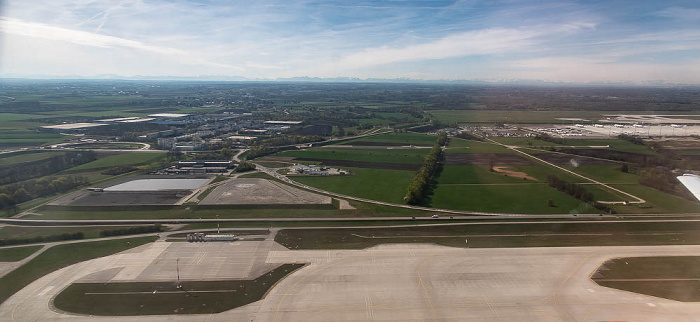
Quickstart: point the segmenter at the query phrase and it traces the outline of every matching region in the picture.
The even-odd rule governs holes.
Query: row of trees
[[[553,143],[558,144],[564,145],[566,144],[566,140],[562,138],[557,138],[545,133],[540,133],[535,136],[535,140],[539,140]]]
[[[96,154],[91,151],[70,151],[63,154],[59,154],[50,158],[41,160],[26,162],[0,167],[0,185],[12,183],[48,175],[89,162],[96,160]]]
[[[442,155],[442,148],[447,142],[447,136],[445,132],[439,132],[437,143],[436,143],[428,154],[424,159],[420,168],[407,188],[407,193],[403,200],[408,204],[415,205],[424,203],[427,192],[434,173],[438,166],[438,163]]]
[[[158,224],[147,226],[141,226],[121,228],[101,231],[100,234],[101,237],[105,237],[125,235],[140,234],[146,233],[159,232],[163,231],[162,225]]]
[[[547,178],[547,183],[552,187],[573,197],[587,203],[595,201],[594,200],[593,194],[586,190],[582,185],[569,182],[562,179],[554,175],[549,175]]]
[[[255,170],[256,168],[255,164],[249,161],[244,160],[240,162],[234,170],[236,172],[245,172]]]
[[[50,177],[46,177],[38,179],[29,180],[18,183],[11,184],[0,187],[0,209],[6,209],[14,206],[20,203],[37,198],[68,191],[77,187],[88,183],[88,179],[83,176],[68,175],[70,176]]]
[[[624,140],[630,142],[634,144],[641,145],[645,145],[644,141],[638,136],[631,135],[625,134],[619,134],[618,137],[619,139]]]

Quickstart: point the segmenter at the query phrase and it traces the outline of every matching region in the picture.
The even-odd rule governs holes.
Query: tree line
[[[116,229],[104,230],[101,231],[100,234],[101,237],[105,237],[125,235],[140,234],[146,233],[159,232],[163,231],[162,225],[158,224],[147,226],[141,226],[121,228]]]
[[[442,131],[438,134],[438,138],[437,142],[426,156],[420,168],[407,188],[407,193],[403,200],[408,204],[415,205],[424,203],[427,192],[434,173],[437,168],[442,155],[442,148],[447,142],[447,134]]]
[[[607,205],[597,202],[594,197],[592,193],[586,190],[582,185],[566,181],[554,175],[549,175],[547,178],[547,182],[549,186],[554,188],[586,203],[599,210],[606,212],[613,213],[617,213],[612,209],[607,206]],[[550,199],[547,203],[553,204]]]
[[[47,159],[19,163],[0,167],[0,185],[8,184],[34,178],[48,175],[86,163],[91,162],[97,159],[95,153],[91,151],[70,151],[63,154],[60,154]]]
[[[554,175],[549,175],[547,178],[547,182],[549,186],[554,188],[586,203],[593,202],[594,200],[593,194],[585,189],[582,185],[566,181]]]
[[[0,187],[0,209],[4,209],[12,207],[20,203],[28,201],[37,198],[68,191],[77,187],[88,183],[88,179],[84,176],[68,175],[70,176],[50,177],[46,177],[38,179],[34,179],[7,185]]]

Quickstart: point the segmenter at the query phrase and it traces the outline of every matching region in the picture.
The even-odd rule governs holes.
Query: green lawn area
[[[0,249],[0,262],[14,262],[19,261],[29,256],[39,250],[42,246],[38,245],[36,246],[16,247],[12,248]]]
[[[605,183],[616,183],[633,184],[637,183],[639,179],[639,175],[631,173],[624,173],[620,171],[620,165],[584,165],[579,167],[569,166],[565,166],[565,168],[595,180]]]
[[[429,149],[391,149],[369,148],[313,148],[311,149],[296,151],[286,151],[276,154],[276,156],[306,158],[340,160],[363,161],[374,162],[398,163],[421,164],[425,156],[429,151]]]
[[[99,169],[104,169],[124,165],[138,165],[147,164],[165,156],[165,153],[150,153],[134,152],[132,153],[126,153],[109,156],[75,167],[64,172],[68,173],[81,172]]]
[[[61,268],[84,261],[113,254],[155,241],[158,237],[139,237],[137,238],[129,238],[92,242],[87,242],[58,245],[52,247],[17,269],[0,278],[0,304],[15,293],[35,280]]]
[[[537,181],[528,180],[507,176],[502,173],[495,172],[491,172],[488,166],[484,165],[449,165],[442,167],[442,170],[436,178],[439,184],[484,184],[499,183],[522,184],[531,184]],[[515,166],[509,166],[508,168],[516,172],[519,167]],[[538,182],[541,184],[546,184],[541,181]]]
[[[6,226],[1,228],[0,229],[0,239],[16,239],[31,238],[41,236],[45,236],[58,235],[66,233],[72,233],[83,232],[85,238],[95,238],[100,237],[100,231],[124,228],[129,228],[133,226],[87,226],[65,227],[36,227],[14,226]]]
[[[623,140],[614,138],[616,139],[566,139],[566,145],[579,146],[602,146],[609,145],[611,150],[632,153],[652,155],[656,155],[657,153],[651,150],[645,145],[640,145],[636,144]]]
[[[579,201],[546,185],[515,185],[499,186],[479,185],[451,186],[443,185],[436,188],[432,197],[431,206],[437,208],[464,210],[483,212],[523,213],[538,214],[594,213],[598,212]],[[550,207],[546,204],[548,199],[554,200],[555,207]]]
[[[512,151],[504,147],[488,142],[484,142],[469,140],[462,139],[452,137],[449,141],[445,153],[509,153],[513,153]]]
[[[47,159],[57,155],[63,154],[60,152],[39,152],[37,153],[28,153],[18,154],[0,158],[0,166],[14,165],[19,163],[35,161]]]
[[[526,223],[490,224],[486,223],[442,226],[375,228],[280,229],[274,240],[289,249],[361,249],[387,243],[430,243],[454,247],[483,248],[551,247],[656,245],[692,245],[700,242],[699,223],[628,222],[620,223],[607,221],[592,223]],[[582,236],[582,234],[605,234],[605,236]],[[630,232],[647,232],[651,234],[627,234]],[[676,234],[654,234],[654,232],[673,232]]]
[[[350,144],[357,141],[372,142],[399,143],[407,145],[432,146],[437,142],[437,136],[430,135],[418,133],[389,133],[385,134],[367,137],[346,141],[338,144]]]
[[[659,256],[657,257],[630,257],[616,258],[606,261],[593,276],[593,281],[603,286],[685,302],[695,302],[700,301],[700,275],[698,269],[700,262],[700,256]]]
[[[54,301],[54,305],[59,309],[70,312],[89,315],[106,316],[164,315],[171,314],[209,314],[227,311],[262,299],[270,288],[285,277],[306,264],[284,264],[252,280],[189,281],[182,281],[180,290],[173,282],[85,283],[76,283],[71,285],[59,294]]]
[[[358,168],[350,168],[351,174],[344,176],[295,176],[289,177],[298,182],[311,186],[330,191],[357,197],[402,204],[408,185],[416,173],[410,171]]]
[[[648,201],[643,205],[629,205],[625,206],[619,205],[614,206],[614,209],[621,213],[700,213],[700,203],[692,201],[662,192],[652,188],[637,184],[629,184],[627,185],[610,185],[613,187],[632,194]]]

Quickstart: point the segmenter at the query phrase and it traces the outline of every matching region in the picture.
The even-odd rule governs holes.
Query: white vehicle
[[[435,214],[431,216],[433,217],[431,218],[439,218],[439,215]]]

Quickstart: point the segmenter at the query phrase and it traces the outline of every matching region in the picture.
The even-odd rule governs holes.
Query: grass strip
[[[29,246],[25,247],[18,247],[14,248],[0,249],[0,262],[14,262],[19,261],[29,256],[39,250],[43,246]]]
[[[304,264],[284,264],[252,280],[189,281],[182,281],[179,288],[176,283],[170,282],[100,283],[76,283],[69,286],[55,298],[54,305],[59,309],[70,312],[90,315],[107,316],[161,315],[172,314],[207,314],[224,312],[262,299],[271,287],[292,272],[304,266]]]
[[[128,238],[90,242],[66,244],[54,246],[49,249],[17,269],[0,278],[0,303],[2,303],[15,293],[39,278],[57,270],[79,262],[110,255],[155,241],[158,237],[150,236],[151,237]]]

